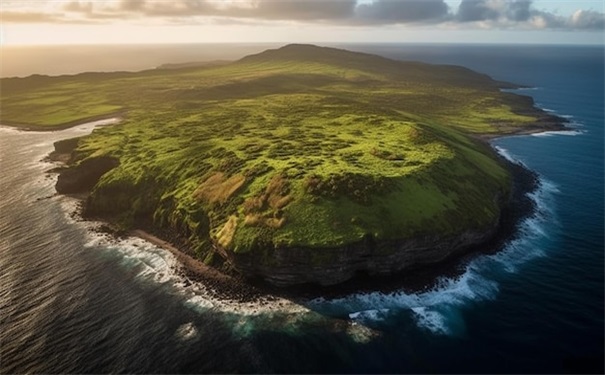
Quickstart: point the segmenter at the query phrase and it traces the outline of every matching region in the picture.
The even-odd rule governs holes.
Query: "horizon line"
[[[416,42],[412,41],[398,42],[366,42],[344,41],[304,41],[306,42],[296,41],[291,42],[275,41],[241,42],[234,42],[230,41],[224,42],[187,42],[163,42],[159,43],[149,42],[117,43],[60,43],[52,44],[48,43],[40,44],[0,44],[0,49],[9,48],[34,47],[63,47],[67,46],[82,47],[109,46],[151,46],[206,45],[284,45],[297,44],[320,45],[340,44],[353,45],[474,45],[478,46],[482,45],[487,46],[491,45],[510,46],[595,46],[605,47],[605,43],[594,43],[588,42],[584,43],[530,42],[474,42],[470,41],[456,42]]]

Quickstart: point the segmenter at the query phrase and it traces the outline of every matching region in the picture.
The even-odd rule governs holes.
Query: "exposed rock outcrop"
[[[462,252],[472,246],[487,242],[496,232],[499,224],[495,224],[483,230],[470,230],[458,235],[446,237],[429,236],[397,241],[375,241],[369,237],[358,243],[332,248],[267,248],[242,254],[223,252],[238,272],[248,277],[258,276],[277,286],[290,286],[300,284],[317,284],[325,286],[338,284],[353,278],[359,271],[372,276],[386,276],[427,264],[437,263]]]
[[[56,186],[57,192],[63,194],[70,194],[86,192],[92,189],[100,179],[102,175],[119,165],[119,161],[111,157],[97,157],[84,160],[78,165],[60,170]]]
[[[67,164],[68,163],[73,160],[74,152],[78,145],[81,137],[75,137],[77,138],[72,138],[58,141],[54,142],[54,150],[48,156],[49,159],[53,161],[59,161]]]

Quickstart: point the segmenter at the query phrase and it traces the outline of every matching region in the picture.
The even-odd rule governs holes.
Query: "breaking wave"
[[[256,325],[268,323],[261,316],[269,318],[276,314],[290,316],[288,326],[300,319],[317,319],[317,315],[332,316],[348,319],[348,329],[356,332],[354,328],[365,327],[380,329],[381,324],[387,325],[389,320],[406,317],[419,327],[435,334],[448,335],[462,335],[466,331],[461,309],[471,303],[496,299],[499,288],[497,278],[500,273],[516,273],[522,264],[546,254],[540,248],[540,241],[549,236],[549,228],[554,221],[553,200],[559,189],[552,183],[540,177],[538,190],[528,195],[536,204],[536,212],[520,224],[520,235],[509,242],[501,252],[491,255],[480,256],[469,262],[460,276],[453,278],[440,278],[431,290],[409,293],[402,290],[388,293],[381,292],[359,293],[336,299],[316,298],[301,305],[292,301],[279,298],[268,303],[244,303],[215,298],[203,284],[189,280],[180,269],[181,265],[170,252],[139,238],[133,237],[118,240],[113,237],[93,230],[100,222],[79,222],[87,228],[88,241],[85,247],[99,249],[107,254],[118,257],[119,264],[135,274],[135,278],[167,287],[168,291],[181,297],[185,306],[199,313],[212,311],[226,313],[236,322],[248,316],[245,324],[235,325],[235,330],[244,335]],[[73,199],[60,198],[65,212],[72,213],[77,209]],[[176,334],[186,340],[194,336],[194,327],[181,327]],[[496,150],[507,159],[519,163],[506,149],[496,146]]]
[[[555,220],[554,199],[558,191],[556,185],[540,177],[538,190],[528,195],[536,204],[535,213],[520,224],[519,235],[508,243],[502,251],[492,255],[484,255],[476,258],[469,262],[460,276],[453,278],[440,278],[431,290],[413,293],[399,291],[387,293],[379,292],[354,294],[346,297],[331,300],[320,298],[310,301],[309,306],[314,310],[334,315],[348,316],[349,319],[360,323],[379,327],[382,322],[390,318],[407,316],[418,326],[435,334],[450,335],[462,335],[466,331],[461,311],[464,306],[473,303],[492,300],[496,298],[499,290],[498,275],[518,272],[521,266],[531,260],[546,255],[540,245],[542,240],[549,237],[549,233]],[[496,149],[509,160],[515,160],[514,156],[500,146]]]

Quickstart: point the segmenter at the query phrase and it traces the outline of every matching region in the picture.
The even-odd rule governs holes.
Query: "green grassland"
[[[305,247],[316,250],[358,242],[369,236],[381,241],[422,236],[451,234],[492,226],[499,216],[501,203],[508,195],[511,183],[508,171],[485,143],[477,140],[477,135],[514,133],[536,121],[526,100],[500,91],[498,82],[464,68],[395,61],[370,55],[312,46],[293,45],[271,50],[225,65],[132,73],[89,73],[72,76],[3,79],[0,99],[2,124],[32,124],[52,129],[63,124],[120,112],[124,120],[118,125],[99,128],[80,140],[73,163],[107,155],[119,160],[119,166],[104,174],[93,190],[86,206],[89,212],[116,218],[126,227],[135,225],[139,218],[152,218],[156,226],[175,229],[189,240],[200,259],[208,259],[213,244],[234,252],[245,252],[265,247]]]

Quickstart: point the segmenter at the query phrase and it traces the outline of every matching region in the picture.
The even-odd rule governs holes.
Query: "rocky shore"
[[[291,299],[342,296],[353,292],[404,289],[410,291],[418,291],[431,287],[439,276],[455,276],[462,271],[462,265],[475,255],[497,252],[516,235],[519,223],[534,212],[535,205],[528,195],[536,189],[539,183],[536,174],[523,166],[501,158],[513,175],[513,188],[509,202],[504,205],[499,222],[485,232],[470,232],[451,238],[421,238],[399,245],[401,250],[393,253],[384,253],[384,257],[372,260],[370,272],[358,272],[347,270],[340,274],[337,268],[326,273],[331,277],[326,285],[320,286],[309,283],[298,283],[290,286],[287,281],[312,271],[303,266],[289,275],[286,269],[276,275],[272,283],[256,278],[245,277],[226,266],[220,271],[196,259],[183,238],[176,232],[155,227],[147,220],[138,221],[134,230],[123,232],[110,224],[103,226],[101,230],[119,237],[136,236],[167,250],[175,256],[182,266],[179,270],[188,281],[202,283],[218,298],[243,302],[268,301],[275,297],[282,297]],[[60,168],[54,171],[59,173],[57,190],[63,193],[83,193],[89,188],[85,177],[100,171],[103,167],[89,169],[81,182],[73,178],[73,170]],[[353,252],[348,259],[352,262],[371,257],[370,250],[379,253],[376,249],[399,244],[386,243],[331,250]],[[67,141],[61,141],[52,155],[53,160],[64,161],[69,158],[70,147],[65,147]],[[85,219],[107,220],[111,219],[86,216],[83,211]],[[70,142],[69,146],[75,146],[78,142]],[[71,186],[66,192],[65,185]]]
[[[107,113],[99,115],[87,117],[88,118],[80,118],[76,120],[66,122],[56,125],[35,125],[11,121],[2,120],[2,125],[17,128],[24,131],[30,131],[51,132],[64,130],[80,125],[92,122],[120,118],[124,115],[125,111],[116,111],[118,112]]]
[[[112,224],[120,221],[116,218],[95,216],[86,210],[86,204],[82,205],[81,215],[86,219],[102,220],[108,223],[104,228],[116,236],[132,235],[142,238],[173,253],[183,266],[181,271],[192,282],[202,282],[216,292],[219,297],[245,301],[268,295],[297,296],[339,295],[361,290],[382,290],[404,288],[415,290],[430,287],[439,276],[456,274],[462,263],[475,254],[497,251],[515,235],[518,224],[533,212],[534,204],[527,194],[537,189],[538,181],[534,173],[522,166],[500,157],[500,162],[508,168],[513,178],[511,195],[494,197],[502,210],[499,218],[485,226],[450,235],[426,235],[394,241],[378,241],[370,235],[357,243],[315,251],[311,249],[291,247],[285,248],[273,247],[240,254],[222,250],[218,244],[214,244],[215,256],[202,262],[186,238],[176,229],[154,225],[150,217],[136,217],[129,233]],[[59,174],[56,185],[57,193],[82,195],[89,192],[103,174],[119,165],[119,160],[109,157],[93,158],[74,165],[79,138],[55,142],[55,150],[48,157],[67,165],[53,170]],[[503,133],[499,136],[562,130],[566,129],[564,120],[535,107],[532,97],[519,96],[519,100],[532,107],[532,115],[538,119],[535,124],[517,129],[514,134]],[[486,143],[495,136],[488,135],[477,138]],[[322,259],[309,259],[319,255]]]

